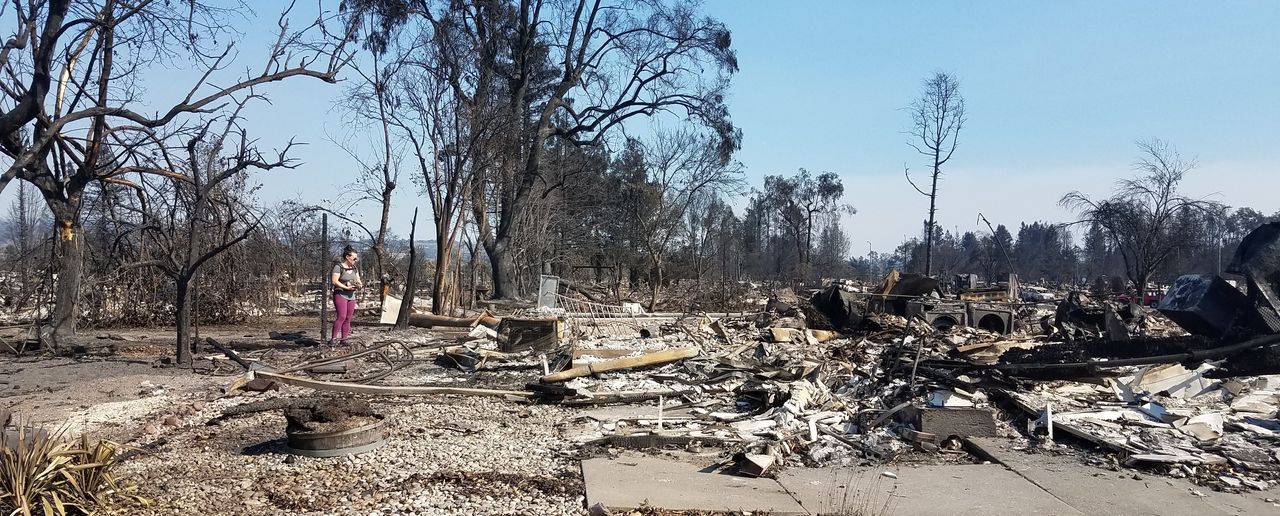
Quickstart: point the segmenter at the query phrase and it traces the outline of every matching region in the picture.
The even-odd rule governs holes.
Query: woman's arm
[[[353,290],[350,286],[344,283],[340,280],[341,272],[333,272],[331,275],[331,283],[336,287],[343,290]]]

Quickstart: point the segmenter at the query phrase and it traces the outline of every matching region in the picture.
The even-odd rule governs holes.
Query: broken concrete
[[[899,467],[888,470],[877,468],[813,468],[791,469],[779,474],[777,481],[813,514],[866,514],[1010,516],[1021,515],[1086,515],[1002,466],[994,464],[913,467]]]
[[[644,457],[622,457],[615,459],[590,459],[582,463],[588,507],[599,505],[615,511],[650,507],[673,511],[709,511],[742,512],[764,510],[773,515],[851,514],[968,515],[1086,515],[1003,466],[991,464],[880,468],[792,468],[779,473],[776,479],[739,477],[717,472],[713,463],[700,464]]]
[[[1007,466],[1019,475],[1085,514],[1191,516],[1275,514],[1280,508],[1264,499],[1280,497],[1275,493],[1260,493],[1243,496],[1217,492],[1182,479],[1155,477],[1124,471],[1107,471],[1081,464],[1072,457],[1046,453],[1030,453],[1014,449],[1010,441],[999,439],[969,439],[969,443],[982,454]]]
[[[700,466],[676,461],[645,457],[627,457],[615,459],[598,458],[582,461],[582,470],[588,507],[599,503],[613,510],[635,509],[646,506],[676,511],[766,511],[775,515],[804,515],[811,514],[774,480],[763,478],[749,478],[715,472],[709,468],[710,463]]]
[[[901,412],[904,420],[921,432],[934,435],[943,440],[952,437],[995,437],[1000,436],[991,409],[977,408],[943,407],[911,407]]]

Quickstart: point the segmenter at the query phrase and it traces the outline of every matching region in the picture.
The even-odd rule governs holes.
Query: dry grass
[[[133,494],[134,486],[121,486],[110,472],[118,457],[118,445],[108,441],[92,441],[84,434],[78,439],[66,438],[64,428],[51,432],[30,424],[20,425],[0,442],[0,512],[9,516],[25,516],[38,515],[51,516],[91,514],[119,503],[146,504],[146,500]]]
[[[896,482],[886,488],[884,484],[886,477],[875,471],[858,473],[850,472],[843,477],[838,470],[833,473],[831,484],[833,488],[828,494],[828,500],[836,512],[821,513],[821,516],[887,516],[892,513],[897,486]]]

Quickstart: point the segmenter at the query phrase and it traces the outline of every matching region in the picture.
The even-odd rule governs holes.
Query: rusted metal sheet
[[[501,322],[496,329],[499,336],[498,340],[500,350],[508,353],[527,350],[542,351],[548,351],[556,348],[559,344],[561,335],[563,331],[563,322],[557,318],[528,318],[506,317]]]

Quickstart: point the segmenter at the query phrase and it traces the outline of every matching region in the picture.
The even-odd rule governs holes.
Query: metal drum
[[[332,457],[351,454],[365,453],[381,447],[386,443],[386,433],[384,429],[384,420],[378,415],[376,421],[356,427],[337,431],[321,432],[309,432],[303,431],[287,432],[287,448],[290,453],[310,457]]]

